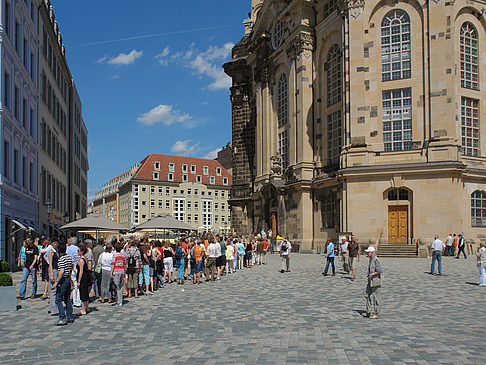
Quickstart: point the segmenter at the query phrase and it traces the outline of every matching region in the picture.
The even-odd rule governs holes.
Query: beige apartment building
[[[275,233],[288,236],[303,252],[315,250],[328,238],[337,239],[339,232],[353,232],[361,242],[399,250],[406,246],[413,255],[431,241],[437,232],[443,239],[449,232],[463,233],[466,238],[477,243],[486,237],[486,122],[485,102],[486,74],[480,70],[484,64],[486,45],[486,21],[483,1],[410,1],[318,0],[253,0],[251,16],[244,21],[245,33],[240,42],[234,46],[232,60],[223,66],[232,79],[231,97],[233,112],[233,182],[231,204],[232,228],[238,233],[255,232],[273,227]]]
[[[175,218],[192,226],[200,232],[230,233],[230,209],[228,203],[231,185],[231,174],[216,160],[156,154],[151,154],[123,174],[113,179],[103,186],[103,190],[97,194],[93,202],[93,213],[100,214],[129,228],[134,227],[160,214],[170,214]]]

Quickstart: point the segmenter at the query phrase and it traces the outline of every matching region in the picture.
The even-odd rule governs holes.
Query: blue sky
[[[185,1],[153,0],[87,0],[51,0],[66,49],[68,62],[83,104],[83,117],[89,132],[89,162],[88,195],[92,196],[110,179],[127,170],[150,153],[174,154],[213,158],[215,152],[231,140],[231,106],[229,98],[230,79],[223,74],[221,65],[231,58],[231,48],[243,35],[242,22],[251,8],[251,0],[189,0]]]

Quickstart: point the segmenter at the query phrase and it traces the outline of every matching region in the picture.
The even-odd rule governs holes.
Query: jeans
[[[26,286],[29,275],[31,275],[32,285],[33,285],[32,292],[32,296],[36,296],[37,284],[36,268],[32,268],[30,271],[27,267],[24,267],[22,280],[20,285],[19,294],[20,297],[24,298],[26,294]]]
[[[101,273],[96,273],[95,271],[94,276],[93,290],[96,297],[101,295]]]
[[[57,305],[56,302],[56,298],[57,288],[53,288],[52,286],[54,282],[49,281],[49,291],[50,295],[49,304],[49,309],[52,315],[58,313]],[[58,271],[57,269],[53,269],[53,273],[54,281],[56,280],[58,275]]]
[[[123,299],[124,275],[125,276],[124,274],[116,274],[115,276],[114,274],[112,279],[116,287],[116,302],[118,305],[122,305]]]
[[[446,256],[452,256],[452,246],[446,246],[445,255]]]
[[[459,250],[457,255],[456,258],[459,258],[461,251],[464,255],[464,258],[467,259],[467,257],[465,251],[465,246],[461,246],[463,247],[459,247]]]
[[[442,251],[437,251],[439,250],[435,251],[434,251],[432,256],[432,260],[430,273],[433,274],[435,269],[435,262],[437,259],[438,263],[438,270],[439,274],[442,274]]]
[[[486,286],[486,266],[481,266],[483,265],[479,266],[480,278],[480,286]]]
[[[73,310],[70,298],[71,290],[71,282],[69,277],[62,277],[57,287],[56,298],[55,300],[59,314],[59,321],[64,322],[67,320],[73,320]],[[66,306],[66,310],[64,309],[64,305]]]
[[[326,268],[325,266],[324,274],[327,275],[328,270],[330,264],[332,268],[332,272],[334,276],[335,274],[335,268],[334,261],[334,257],[327,257]]]

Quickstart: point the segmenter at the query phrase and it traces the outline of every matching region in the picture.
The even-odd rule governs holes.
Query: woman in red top
[[[117,242],[114,246],[116,252],[113,256],[111,267],[111,277],[116,287],[117,295],[117,301],[114,305],[122,306],[123,299],[123,295],[124,279],[127,266],[125,256],[119,252],[123,249],[122,244]]]

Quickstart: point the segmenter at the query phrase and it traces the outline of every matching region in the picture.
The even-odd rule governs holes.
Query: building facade
[[[26,232],[36,229],[38,221],[38,188],[37,184],[38,138],[38,65],[39,43],[37,1],[6,0],[1,2],[0,52],[2,81],[1,92],[0,130],[2,142],[2,163],[0,187],[0,212],[1,216],[0,229],[1,237],[0,258],[14,262],[21,243],[21,239]]]
[[[220,233],[230,233],[230,211],[228,202],[231,186],[231,174],[216,160],[156,154],[151,154],[127,172],[113,179],[107,184],[103,186],[103,191],[97,194],[93,204],[93,213],[101,214],[129,228],[134,227],[160,214],[170,214],[177,219],[191,225],[200,231],[208,231]]]
[[[237,233],[254,232],[272,227],[276,233],[289,236],[303,252],[315,250],[328,238],[336,239],[340,232],[353,232],[362,242],[381,245],[409,245],[413,247],[430,241],[435,233],[443,237],[452,232],[461,233],[476,243],[485,238],[486,216],[486,138],[485,109],[482,105],[486,86],[486,78],[480,71],[486,33],[486,23],[482,3],[477,1],[365,1],[253,0],[251,18],[244,20],[245,34],[233,50],[233,59],[223,66],[233,80],[231,95],[233,115],[233,149],[232,226]]]
[[[66,222],[86,215],[88,162],[87,157],[87,130],[81,115],[81,102],[65,57],[66,52],[50,0],[3,0],[0,7],[1,11],[0,43],[2,84],[0,90],[1,95],[0,130],[2,135],[0,197],[1,220],[0,229],[1,234],[0,257],[14,263],[19,251],[22,240],[27,233],[56,235],[62,232],[57,228]],[[48,206],[52,213],[47,215]]]

